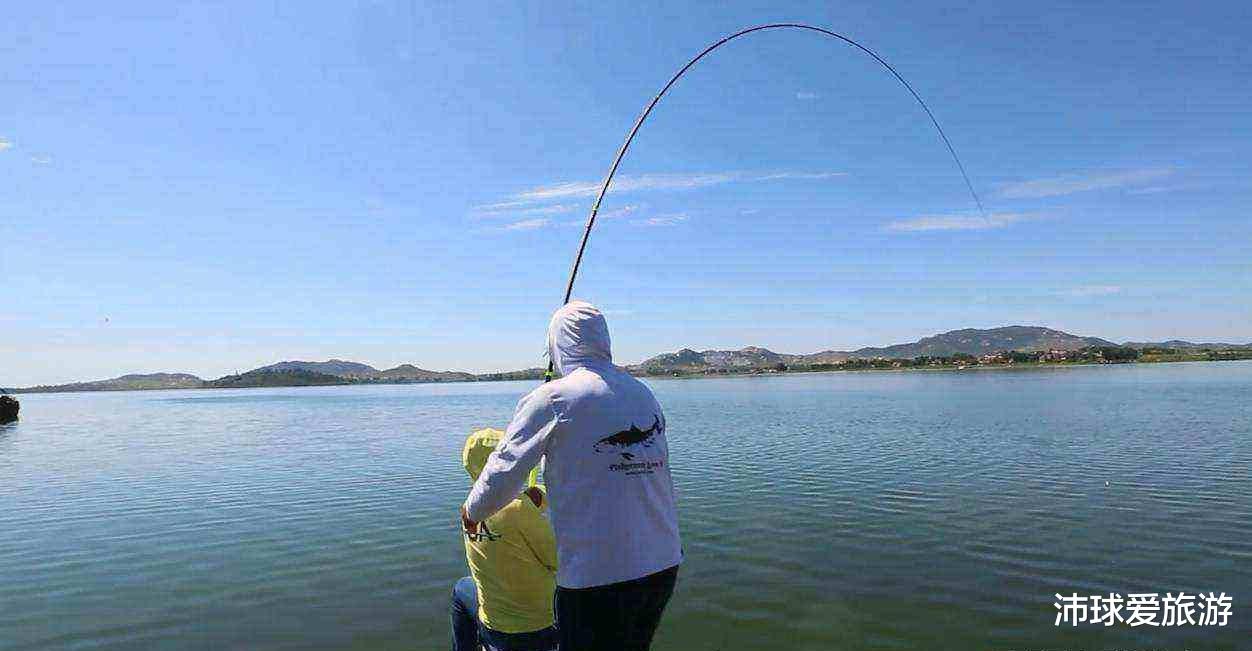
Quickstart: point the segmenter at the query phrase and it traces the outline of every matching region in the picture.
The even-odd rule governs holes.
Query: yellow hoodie
[[[541,630],[554,624],[553,599],[557,558],[554,534],[546,516],[547,500],[545,490],[541,504],[537,505],[523,493],[481,524],[479,536],[465,536],[466,558],[478,591],[480,621],[489,628],[504,633],[519,633]],[[472,480],[476,480],[503,435],[500,430],[482,429],[472,433],[466,441],[462,457],[463,463]]]

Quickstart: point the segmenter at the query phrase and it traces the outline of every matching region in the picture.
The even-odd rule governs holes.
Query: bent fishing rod
[[[676,72],[646,106],[635,122],[613,160],[592,207],[567,283],[562,304],[568,304],[582,259],[600,207],[620,164],[639,130],[661,99],[682,76],[704,57],[730,41],[749,34],[766,30],[787,29],[803,30],[834,38],[854,47],[868,55],[888,71],[903,85],[922,108],[942,140],[956,165],[980,213],[985,217],[985,209],[954,147],[931,110],[918,93],[898,71],[874,51],[847,36],[820,27],[799,23],[774,23],[747,28],[729,35],[707,47]],[[550,359],[544,377],[544,382],[550,381],[554,374],[554,360]]]

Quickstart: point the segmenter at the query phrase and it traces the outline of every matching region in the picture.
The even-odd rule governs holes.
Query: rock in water
[[[7,395],[0,395],[0,424],[12,422],[17,420],[20,407],[20,403],[15,399]]]

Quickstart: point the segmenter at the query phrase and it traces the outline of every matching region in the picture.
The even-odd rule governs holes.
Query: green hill
[[[43,385],[11,390],[22,393],[60,392],[83,391],[113,391],[202,388],[205,381],[194,375],[182,373],[153,373],[151,374],[130,374],[110,379],[57,385]]]
[[[1117,345],[1101,338],[1078,336],[1049,328],[1033,326],[1009,326],[991,329],[961,329],[923,338],[915,342],[897,344],[884,347],[870,347],[849,351],[825,351],[808,354],[784,354],[757,347],[749,347],[738,350],[715,350],[697,351],[686,349],[653,357],[630,368],[637,372],[651,374],[726,372],[778,369],[788,366],[809,366],[838,364],[849,360],[874,359],[900,360],[921,357],[951,357],[955,355],[971,355],[976,357],[997,352],[1019,352],[1076,351],[1094,347],[1112,347]]]

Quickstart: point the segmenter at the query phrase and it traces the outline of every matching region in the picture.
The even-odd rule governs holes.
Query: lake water
[[[1252,363],[1232,362],[965,372],[874,372],[652,381],[666,412],[687,559],[654,649],[1252,649]],[[24,395],[21,423],[0,428],[0,649],[438,649],[448,647],[447,598],[452,582],[466,571],[455,515],[469,484],[457,455],[470,428],[503,424],[531,382],[478,384]],[[1055,627],[1054,593],[1173,592],[1231,594],[1232,612],[1227,627]]]

